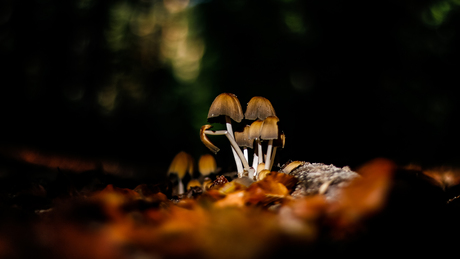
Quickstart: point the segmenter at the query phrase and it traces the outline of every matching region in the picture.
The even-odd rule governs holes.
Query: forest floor
[[[44,168],[2,157],[0,187],[0,258],[249,258],[280,258],[320,256],[331,256],[414,255],[426,255],[430,253],[440,256],[457,250],[460,212],[460,191],[456,182],[447,177],[445,172],[427,174],[420,170],[401,168],[388,159],[375,159],[356,170],[360,177],[351,181],[334,200],[326,199],[327,190],[320,193],[301,196],[292,196],[299,180],[292,175],[274,171],[263,179],[247,186],[236,181],[215,180],[213,186],[205,190],[196,187],[179,196],[173,195],[173,186],[169,180],[124,179],[99,169],[76,173],[58,169],[47,169],[55,172],[50,179],[34,172],[43,172]]]

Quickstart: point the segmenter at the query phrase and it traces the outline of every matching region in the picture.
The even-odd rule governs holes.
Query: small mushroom
[[[254,180],[257,180],[259,176],[259,174],[262,170],[266,170],[263,168],[265,168],[265,164],[264,163],[260,163],[256,168],[255,173]]]
[[[258,166],[256,171],[258,172],[256,173],[260,173],[260,171],[264,170],[265,164],[264,163],[260,163]]]
[[[281,169],[280,172],[287,174],[289,174],[295,169],[296,169],[301,166],[305,164],[305,162],[303,161],[293,161],[289,163],[284,165]]]
[[[215,98],[209,110],[208,115],[208,121],[212,123],[216,121],[222,123],[221,118],[224,118],[225,124],[228,132],[233,139],[235,138],[233,132],[231,121],[241,122],[244,117],[242,110],[241,105],[238,99],[235,94],[229,93],[222,93]],[[237,151],[232,146],[232,150],[236,164],[238,173],[243,174],[242,162],[237,154]]]
[[[186,174],[187,173],[192,174],[193,172],[193,158],[187,153],[183,151],[181,151],[176,155],[172,161],[168,170],[168,175],[171,174],[177,174],[178,180],[178,194],[180,194],[184,193],[184,186],[182,180]]]
[[[198,179],[191,179],[187,185],[187,190],[189,190],[193,187],[198,187],[202,188],[202,186]]]
[[[212,181],[209,177],[206,177],[203,182],[202,189],[203,187],[203,191],[205,191],[211,188],[211,187],[213,183],[213,179]]]
[[[267,175],[271,174],[271,171],[270,171],[266,169],[262,170],[261,170],[258,175],[257,180],[259,181],[264,179]]]
[[[264,121],[263,125],[260,132],[260,138],[264,140],[268,140],[269,141],[267,147],[267,155],[265,163],[265,169],[267,169],[268,170],[271,164],[271,160],[273,145],[273,140],[278,138],[278,126],[277,124],[279,120],[278,117],[274,116],[268,116]]]
[[[260,135],[261,131],[264,121],[262,120],[256,120],[250,125],[249,134],[249,139],[254,139],[257,145],[258,146],[254,149],[254,153],[253,168],[257,168],[257,164],[263,163],[262,145],[260,139]]]
[[[261,126],[264,124],[259,121],[264,121],[267,117],[273,116],[277,116],[276,115],[275,111],[270,101],[263,97],[259,96],[255,96],[248,102],[245,114],[245,118],[249,120],[256,120],[257,122],[254,128],[250,137],[256,139],[256,143],[258,144],[257,150],[258,162],[260,163],[264,162],[260,137],[260,132],[256,134],[257,130],[257,126],[263,127]],[[266,161],[267,169],[270,163]],[[253,161],[253,166],[255,169],[255,164]],[[259,135],[256,138],[255,135]],[[256,152],[253,153],[256,154]]]
[[[198,169],[202,176],[206,176],[212,173],[216,172],[216,167],[217,169],[215,157],[209,154],[205,154],[201,156],[198,163]]]
[[[235,132],[235,140],[239,146],[243,148],[244,157],[245,157],[248,162],[248,152],[247,148],[253,148],[253,144],[254,140],[253,139],[249,139],[249,132],[250,126],[245,126],[243,132]]]

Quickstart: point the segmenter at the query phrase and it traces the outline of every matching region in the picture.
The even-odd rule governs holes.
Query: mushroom
[[[260,121],[264,121],[267,117],[272,116],[276,116],[275,111],[270,101],[263,97],[259,96],[255,96],[248,102],[246,110],[244,115],[246,119],[259,121],[257,126],[262,125]],[[258,152],[257,150],[258,155],[259,163],[263,163],[262,148],[259,135],[257,138],[253,135],[251,137],[255,138],[258,145]],[[257,134],[256,133],[257,129],[254,129],[253,134]],[[254,163],[253,161],[253,166],[255,166]],[[270,163],[265,163],[268,164]]]
[[[264,167],[265,169],[265,164],[263,163],[259,163],[256,169],[255,174],[253,178],[254,180],[258,180],[259,179],[259,175],[261,171],[265,170]]]
[[[211,173],[217,172],[216,171],[216,167],[217,169],[215,157],[209,154],[205,154],[201,156],[198,163],[198,167],[199,171],[202,176],[207,176]]]
[[[223,122],[219,119],[223,117],[226,125],[227,131],[232,139],[234,140],[234,136],[231,121],[231,119],[237,122],[241,122],[244,117],[240,103],[238,99],[235,94],[229,93],[222,93],[215,98],[209,110],[208,115],[208,121],[211,122],[216,121]],[[243,173],[242,162],[237,154],[237,150],[232,146],[232,150],[235,160],[237,168],[238,173],[241,174]],[[239,149],[238,145],[237,149]]]
[[[292,161],[289,163],[284,165],[280,170],[280,172],[287,174],[290,174],[292,171],[305,164],[305,162],[303,161]]]
[[[249,129],[249,139],[253,139],[255,140],[257,145],[257,149],[254,149],[254,151],[253,168],[257,168],[258,163],[259,164],[264,162],[263,161],[262,147],[260,139],[260,133],[264,122],[261,120],[255,120],[251,125]]]
[[[264,121],[260,133],[260,138],[264,140],[268,140],[269,141],[267,147],[267,155],[265,163],[265,169],[267,169],[268,170],[271,164],[271,158],[273,145],[273,141],[274,139],[278,139],[278,128],[277,124],[279,120],[278,117],[274,116],[268,116]]]
[[[202,188],[202,186],[198,179],[191,179],[187,185],[187,191],[191,189],[193,187],[198,187]]]
[[[267,175],[271,174],[271,171],[270,171],[266,169],[262,170],[261,170],[258,175],[257,180],[260,181],[264,179]]]
[[[211,188],[212,184],[213,184],[213,180],[212,180],[208,177],[206,177],[203,182],[202,188],[204,192],[205,191]]]
[[[256,172],[259,173],[263,170],[264,170],[265,166],[265,164],[264,163],[260,163],[257,167],[257,168]]]
[[[243,148],[243,152],[244,156],[249,163],[248,157],[248,153],[247,148],[253,148],[253,144],[254,140],[253,139],[249,139],[249,132],[250,126],[245,126],[243,132],[235,132],[235,140],[239,146]]]
[[[183,151],[180,151],[174,158],[171,163],[167,174],[177,174],[178,180],[178,194],[180,194],[184,193],[184,186],[182,180],[186,174],[187,173],[192,174],[193,172],[193,158],[187,153]]]

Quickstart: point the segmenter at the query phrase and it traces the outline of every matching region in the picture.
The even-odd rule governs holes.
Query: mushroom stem
[[[242,160],[237,153],[237,151],[235,150],[240,150],[241,151],[238,145],[236,145],[236,148],[233,145],[232,147],[232,151],[235,161],[237,168],[238,174],[242,174],[243,173]],[[226,136],[230,139],[231,137],[235,143],[235,139],[231,123],[231,120],[229,116],[225,116],[226,121],[226,125],[227,131],[230,136]]]
[[[262,146],[261,142],[259,138],[256,139],[257,144],[258,156],[258,160],[259,164],[262,163],[264,163],[263,158],[263,153]]]
[[[264,169],[268,170],[270,168],[271,162],[271,158],[273,146],[273,141],[274,140],[270,139],[267,146],[267,155],[265,164],[265,168]]]
[[[274,159],[276,154],[277,149],[276,145],[274,148],[273,146],[273,150],[270,163],[270,166],[268,170],[272,171],[271,170],[274,163]]]
[[[246,159],[245,158],[243,153],[234,139],[227,130],[223,130],[215,131],[207,130],[203,133],[210,135],[226,135],[230,142],[234,151],[236,152],[240,162],[242,162],[243,166],[244,166],[244,170],[249,172],[250,168],[248,163]],[[241,172],[237,172],[239,173],[239,177],[241,177],[244,171],[242,169]]]
[[[258,147],[256,147],[254,151],[253,157],[253,161],[252,166],[253,168],[257,168],[257,167],[259,163],[258,154],[257,156],[258,150],[257,151]]]
[[[184,185],[181,178],[179,176],[178,179],[178,193],[179,195],[184,193]]]
[[[247,147],[244,147],[243,149],[243,153],[246,160],[247,161],[249,161],[248,155],[248,151]]]

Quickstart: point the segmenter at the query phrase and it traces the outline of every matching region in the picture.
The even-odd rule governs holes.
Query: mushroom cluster
[[[183,194],[184,192],[188,191],[193,187],[197,187],[205,189],[204,186],[207,181],[211,181],[209,176],[216,173],[218,170],[214,157],[210,154],[204,154],[200,156],[198,163],[198,175],[195,175],[195,163],[193,157],[189,154],[181,150],[174,158],[171,163],[168,170],[167,174],[170,178],[174,185],[177,180],[177,185],[175,185],[173,193],[177,195]],[[184,180],[188,175],[188,183],[186,184],[187,188],[185,189]]]
[[[244,114],[240,103],[236,95],[229,93],[222,93],[215,98],[209,110],[207,119],[209,123],[221,123],[226,125],[226,130],[219,130],[215,131],[211,130],[212,125],[208,124],[202,126],[200,132],[200,137],[205,146],[216,154],[220,149],[213,144],[207,137],[207,135],[225,135],[230,142],[232,151],[234,157],[239,178],[246,176],[254,180],[260,180],[262,175],[259,175],[260,171],[265,170],[270,171],[273,165],[275,155],[278,147],[284,147],[284,134],[279,132],[277,124],[279,120],[271,103],[268,99],[258,96],[254,97],[248,102],[246,110]],[[249,125],[245,125],[243,132],[233,132],[232,122],[241,123],[245,119],[248,121],[254,121]],[[249,165],[249,153],[248,148],[253,150],[252,163]],[[262,148],[265,141],[266,143],[266,149]]]

